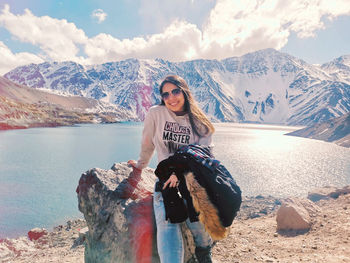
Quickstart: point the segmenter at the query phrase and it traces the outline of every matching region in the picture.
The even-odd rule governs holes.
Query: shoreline
[[[51,123],[35,123],[26,125],[10,125],[6,123],[0,123],[0,131],[15,130],[23,129],[42,128],[48,128],[67,127],[73,127],[77,125],[84,124],[108,124],[121,123],[120,121],[116,121],[114,122],[110,121],[108,122],[87,122],[67,123],[59,123],[55,122]]]
[[[15,125],[10,125],[6,123],[0,123],[0,131],[12,130],[23,129],[27,129],[29,128],[25,126]]]
[[[38,228],[47,230],[49,232],[53,232],[55,228],[66,225],[68,221],[72,221],[71,222],[79,220],[84,220],[84,216],[81,213],[81,217],[75,216],[68,216],[61,220],[57,220],[56,223],[51,223],[44,225],[36,225],[31,228],[26,229],[22,229],[22,231],[15,232],[13,231],[9,231],[9,234],[5,234],[0,235],[0,241],[6,239],[16,239],[26,237],[28,236],[28,232],[32,230],[33,229]]]
[[[347,136],[344,140],[333,141],[329,141],[322,139],[292,134],[304,128],[306,126],[291,126],[280,124],[253,123],[245,122],[241,123],[237,122],[229,122],[231,123],[242,124],[242,125],[246,124],[251,125],[264,126],[262,127],[251,127],[251,129],[257,129],[276,130],[280,129],[285,126],[288,130],[289,129],[293,131],[283,135],[287,136],[291,136],[314,140],[331,143],[345,148],[350,148],[350,142]],[[10,125],[6,123],[0,123],[0,132],[3,131],[26,129],[37,128],[49,128],[66,127],[68,126],[73,127],[80,124],[108,124],[121,123],[124,121],[107,121],[105,122],[101,122],[97,123],[93,122],[86,122],[80,123],[82,122],[72,123],[45,123],[22,125]],[[224,124],[228,122],[220,122],[219,124],[223,123]]]

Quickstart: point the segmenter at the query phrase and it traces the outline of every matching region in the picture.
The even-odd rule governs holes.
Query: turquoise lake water
[[[79,210],[75,191],[82,173],[93,167],[108,169],[116,162],[125,162],[130,159],[137,159],[139,151],[142,129],[142,123],[122,123],[118,124],[86,125],[71,127],[47,128],[39,128],[24,130],[0,131],[0,238],[24,235],[33,227],[44,227],[49,229],[70,219],[83,217]],[[296,129],[292,127],[265,125],[223,123],[225,124],[215,124],[216,132],[213,138],[215,146],[214,154],[228,169],[241,187],[244,195],[253,196],[260,194],[278,196],[306,196],[308,191],[313,188],[328,185],[342,186],[350,184],[350,149],[321,141],[282,135]],[[156,168],[156,161],[153,157],[149,167]]]

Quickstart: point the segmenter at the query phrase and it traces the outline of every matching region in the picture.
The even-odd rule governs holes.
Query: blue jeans
[[[157,242],[158,252],[161,262],[162,263],[183,263],[184,259],[184,248],[182,235],[181,228],[180,224],[175,224],[168,222],[165,218],[165,211],[163,199],[161,192],[154,192],[154,200],[153,204],[157,228]],[[210,236],[205,230],[204,226],[199,222],[191,222],[187,218],[186,223],[193,236],[196,247],[202,247],[204,248],[212,245],[213,244],[212,240]]]

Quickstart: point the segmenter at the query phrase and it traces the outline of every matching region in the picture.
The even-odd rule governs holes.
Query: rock
[[[81,176],[77,190],[79,205],[79,209],[84,215],[89,231],[85,233],[85,262],[89,263],[100,262],[98,263],[123,262],[159,262],[156,246],[156,235],[155,222],[153,214],[153,190],[156,178],[152,169],[148,168],[143,170],[142,176],[135,176],[131,173],[132,169],[125,163],[114,164],[110,170],[105,170],[97,168],[91,169]],[[183,235],[185,247],[185,262],[194,262],[194,243],[191,235],[188,229],[183,226]]]
[[[35,228],[31,230],[28,233],[28,237],[31,241],[36,240],[37,240],[43,236],[47,235],[48,233],[49,232],[45,229],[43,228]]]
[[[315,202],[320,201],[318,200],[330,199],[330,194],[337,190],[336,189],[335,187],[327,186],[326,187],[318,188],[311,190],[308,194],[307,198],[312,201]]]
[[[83,244],[84,244],[85,240],[86,240],[86,236],[88,232],[88,227],[83,227],[85,228],[80,229],[77,237],[74,236],[74,240],[75,239],[72,247],[74,248]]]
[[[88,227],[85,227],[79,230],[79,237],[85,237],[88,232]]]
[[[319,210],[312,202],[306,199],[289,198],[283,201],[281,206],[277,212],[277,218],[276,216],[277,226],[277,231],[286,230],[310,230],[312,223],[310,215],[314,216]]]
[[[337,198],[341,195],[348,194],[350,194],[350,187],[349,185],[342,188],[338,188],[330,186],[319,188],[314,189],[308,193],[308,199],[314,202],[321,200],[333,198]]]
[[[281,204],[281,201],[271,196],[267,196],[257,195],[259,196],[251,197],[244,196],[243,195],[241,208],[237,215],[237,219],[246,219],[250,218],[251,219],[260,217],[264,216],[273,212],[279,208]]]

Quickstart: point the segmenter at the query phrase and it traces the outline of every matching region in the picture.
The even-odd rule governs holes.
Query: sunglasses
[[[171,90],[172,95],[177,96],[179,96],[182,92],[183,91],[179,88],[174,88],[176,89]],[[161,95],[161,96],[163,100],[167,100],[169,98],[170,94],[169,92],[163,92]]]

